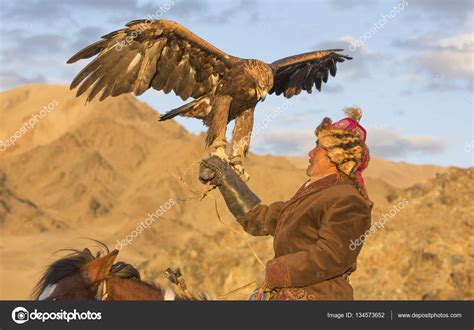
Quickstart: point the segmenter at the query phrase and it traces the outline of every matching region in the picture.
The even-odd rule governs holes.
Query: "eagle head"
[[[255,90],[258,101],[264,101],[268,92],[270,91],[273,85],[273,72],[269,65],[263,62],[255,60],[252,66],[253,70],[252,71],[255,83]]]

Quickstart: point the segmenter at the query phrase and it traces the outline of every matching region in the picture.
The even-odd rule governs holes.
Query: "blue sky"
[[[309,51],[336,47],[345,48],[344,53],[354,57],[353,61],[340,64],[336,78],[330,78],[321,93],[301,94],[289,100],[272,95],[257,106],[255,124],[262,123],[278,107],[286,109],[252,137],[251,151],[258,153],[305,155],[314,142],[313,130],[323,117],[342,118],[342,108],[356,104],[364,109],[362,123],[368,130],[368,143],[373,156],[406,162],[464,166],[473,166],[474,151],[469,147],[474,139],[473,131],[474,25],[474,2],[463,0],[445,1],[441,0],[361,1],[336,0],[302,1],[187,1],[171,0],[147,1],[105,0],[61,1],[57,0],[31,1],[0,1],[1,28],[0,61],[0,88],[4,90],[30,82],[40,82],[68,84],[86,62],[66,66],[65,61],[78,50],[98,40],[100,36],[120,28],[130,20],[161,13],[161,18],[177,21],[225,52],[235,56],[271,62],[283,57]],[[162,113],[181,104],[182,100],[174,95],[149,90],[139,98]],[[192,119],[178,119],[190,132],[199,133],[205,129],[199,120]]]

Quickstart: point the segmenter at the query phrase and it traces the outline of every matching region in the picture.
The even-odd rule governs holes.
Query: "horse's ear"
[[[119,252],[118,250],[115,250],[110,253],[102,257],[95,259],[84,266],[82,272],[90,279],[92,283],[98,282],[106,278],[110,271],[110,269],[114,262]]]

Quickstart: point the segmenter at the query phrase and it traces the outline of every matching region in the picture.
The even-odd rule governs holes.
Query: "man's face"
[[[316,142],[316,146],[308,153],[309,159],[309,164],[305,173],[309,176],[316,176],[323,175],[327,174],[328,170],[333,169],[335,166],[331,161],[327,155],[327,151],[319,146],[318,142]]]

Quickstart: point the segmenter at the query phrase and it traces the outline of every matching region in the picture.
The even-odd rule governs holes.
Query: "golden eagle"
[[[218,49],[176,22],[161,20],[135,20],[128,23],[125,28],[107,34],[99,41],[83,49],[69,59],[67,63],[71,63],[97,55],[95,59],[79,72],[72,82],[70,88],[78,87],[77,97],[92,87],[86,101],[90,101],[101,92],[100,101],[108,97],[132,92],[139,96],[151,87],[166,94],[172,91],[184,101],[191,97],[192,101],[161,116],[159,120],[167,120],[178,115],[201,119],[208,128],[206,143],[212,153],[232,163],[236,171],[246,175],[242,166],[242,156],[247,154],[253,125],[254,109],[258,101],[263,101],[267,93],[283,94],[288,99],[304,90],[311,94],[314,85],[319,92],[323,82],[327,82],[329,74],[336,76],[336,63],[352,59],[348,56],[335,53],[343,49],[335,49],[311,52],[284,58],[269,64],[253,59],[244,59],[231,56]],[[235,119],[235,125],[232,138],[233,147],[230,161],[225,152],[227,123]]]

